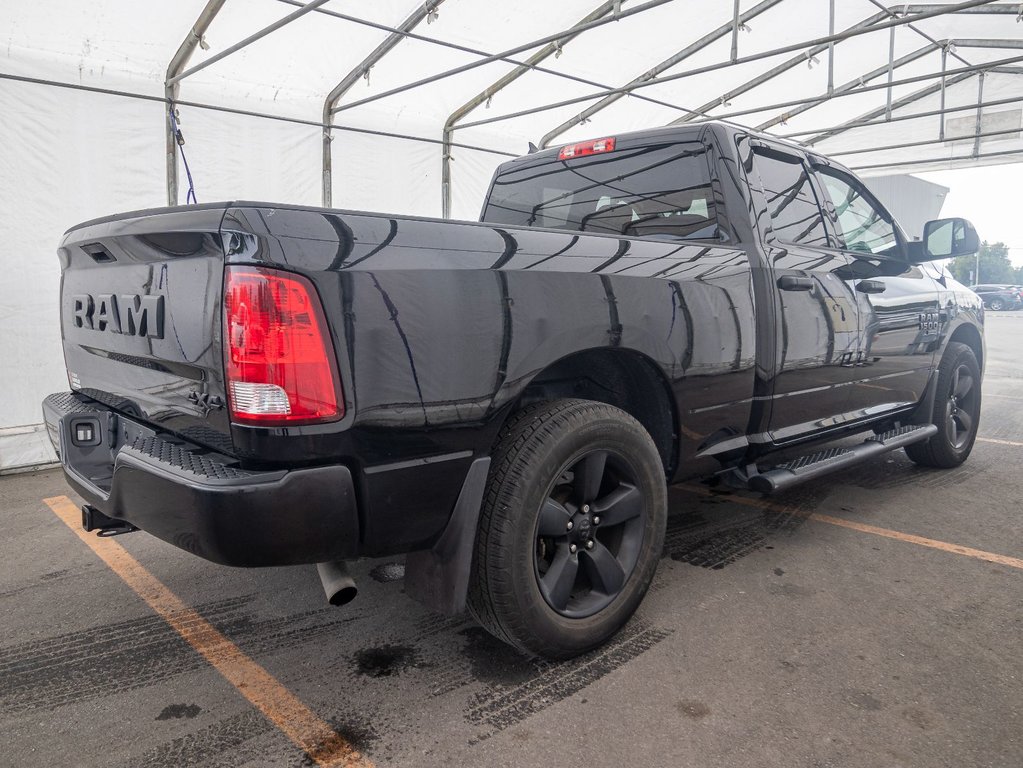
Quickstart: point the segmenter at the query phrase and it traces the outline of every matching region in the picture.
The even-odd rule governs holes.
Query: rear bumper
[[[319,562],[356,556],[359,548],[359,524],[353,481],[348,468],[339,465],[293,470],[253,471],[240,468],[234,460],[153,429],[73,392],[48,396],[43,403],[44,419],[70,485],[90,504],[109,517],[129,523],[177,547],[214,562],[237,566],[269,566]],[[86,425],[93,427],[93,441],[82,441],[77,429]]]

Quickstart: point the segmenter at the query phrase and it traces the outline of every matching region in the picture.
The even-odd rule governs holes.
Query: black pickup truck
[[[343,603],[356,594],[345,560],[406,553],[406,592],[442,612],[470,611],[490,632],[528,652],[561,659],[597,646],[623,625],[643,598],[662,552],[668,483],[706,476],[766,494],[900,447],[923,466],[954,467],[967,459],[977,434],[984,355],[982,303],[931,261],[977,250],[977,233],[962,218],[928,222],[921,240],[911,240],[851,171],[809,150],[718,123],[620,135],[534,153],[499,166],[478,223],[240,202],[141,211],[88,222],[70,229],[59,248],[63,345],[71,392],[46,397],[43,413],[71,486],[85,499],[83,525],[105,536],[140,529],[206,559],[239,567],[317,563],[330,601]]]

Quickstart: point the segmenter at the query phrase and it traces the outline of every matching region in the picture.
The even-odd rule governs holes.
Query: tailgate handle
[[[103,245],[98,243],[81,245],[82,250],[88,254],[98,263],[103,263],[112,262],[116,260]]]
[[[814,282],[813,278],[807,277],[799,277],[791,275],[784,275],[778,278],[777,284],[780,290],[789,291],[812,291],[814,288]]]
[[[874,294],[883,293],[886,289],[885,283],[881,281],[865,279],[858,282],[856,286],[857,291],[868,294]]]

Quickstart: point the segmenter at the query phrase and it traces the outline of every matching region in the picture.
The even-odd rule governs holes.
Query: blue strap
[[[169,112],[172,128],[176,141],[178,145],[188,182],[188,189],[186,195],[186,204],[197,204],[197,200],[193,178],[190,169],[184,149],[184,138],[181,132],[176,119],[174,106],[171,103]]]

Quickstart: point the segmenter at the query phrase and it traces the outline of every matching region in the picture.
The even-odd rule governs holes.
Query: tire
[[[527,653],[555,659],[570,658],[603,644],[622,627],[633,614],[650,585],[663,549],[667,501],[663,462],[649,434],[634,418],[618,408],[594,401],[565,399],[532,405],[515,414],[502,430],[493,457],[476,538],[468,598],[470,613],[489,633]]]
[[[1004,301],[1000,298],[992,298],[989,304],[991,311],[1000,311],[1004,309]]]
[[[981,373],[975,354],[969,346],[956,342],[950,342],[939,365],[932,421],[938,428],[938,432],[926,441],[907,446],[905,450],[910,459],[917,465],[940,468],[953,468],[962,464],[969,456],[975,442],[980,420],[981,398]]]

